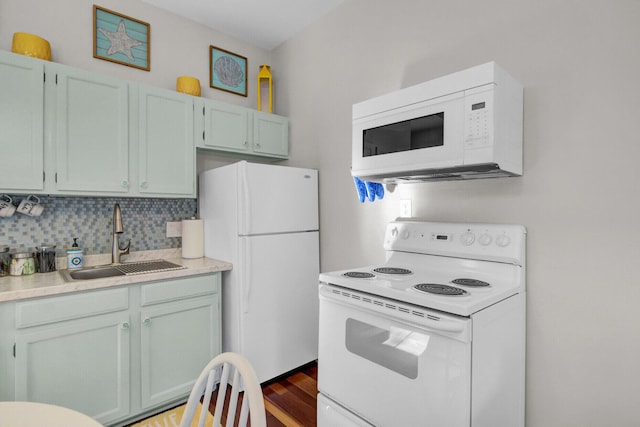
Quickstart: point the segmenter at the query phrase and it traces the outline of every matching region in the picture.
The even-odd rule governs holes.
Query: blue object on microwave
[[[358,177],[354,177],[354,180],[358,195],[361,203],[364,203],[366,198],[368,198],[370,202],[374,202],[375,198],[382,199],[384,196],[384,188],[382,184],[374,182],[364,181],[360,180]]]

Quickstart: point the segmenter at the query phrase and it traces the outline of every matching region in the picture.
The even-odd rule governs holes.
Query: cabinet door
[[[120,80],[97,75],[79,70],[59,66],[54,68],[56,81],[55,141],[56,151],[56,188],[59,192],[124,193],[128,192],[129,178],[128,172],[129,138],[128,84]]]
[[[44,153],[44,133],[43,129],[44,117],[44,67],[42,61],[6,52],[0,52],[0,150],[2,161],[0,168],[0,192],[33,191],[43,190]]]
[[[220,316],[218,295],[209,296],[162,304],[141,310],[141,409],[146,409],[188,395],[200,372],[213,357],[220,352],[219,316]]]
[[[227,151],[240,152],[246,152],[250,150],[249,139],[249,110],[245,108],[213,101],[208,101],[204,103],[204,147],[216,148]]]
[[[139,92],[138,173],[139,177],[138,186],[138,192],[158,195],[173,196],[186,196],[195,197],[195,152],[193,134],[193,97],[165,90],[140,87]]]
[[[288,140],[288,119],[284,117],[258,111],[253,112],[253,151],[257,154],[270,155],[268,156],[287,158],[289,153]]]
[[[16,372],[15,393],[16,400],[48,403],[67,407],[89,415],[104,424],[129,414],[129,365],[129,327],[128,312],[123,312],[64,322],[38,328],[34,331],[24,332],[19,331],[16,335],[15,368]]]

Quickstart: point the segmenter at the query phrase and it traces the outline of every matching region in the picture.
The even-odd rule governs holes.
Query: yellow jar
[[[11,51],[16,53],[41,59],[49,61],[51,60],[51,49],[48,41],[38,36],[32,34],[20,32],[16,32],[13,36],[12,47]]]
[[[188,76],[181,76],[177,78],[176,87],[176,91],[187,94],[195,96],[201,96],[201,89],[199,80],[196,78]]]

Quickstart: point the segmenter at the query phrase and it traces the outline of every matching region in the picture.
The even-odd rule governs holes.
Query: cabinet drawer
[[[127,286],[122,288],[102,291],[73,294],[31,301],[23,302],[16,304],[16,329],[18,329],[51,323],[129,309],[129,291]]]
[[[198,296],[217,293],[219,289],[220,277],[219,273],[214,274],[198,276],[175,280],[160,282],[141,286],[141,305],[144,306]]]

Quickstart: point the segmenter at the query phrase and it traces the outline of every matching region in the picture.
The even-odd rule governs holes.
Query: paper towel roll
[[[191,219],[187,220],[182,220],[182,258],[199,258],[204,256],[204,235],[203,220],[199,219]]]

